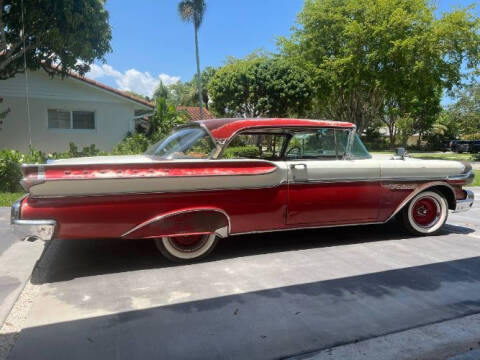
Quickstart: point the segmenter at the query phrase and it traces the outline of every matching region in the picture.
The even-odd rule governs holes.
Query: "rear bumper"
[[[470,210],[470,209],[473,205],[474,201],[474,194],[472,191],[468,190],[464,190],[466,194],[466,198],[462,200],[457,200],[455,210],[452,212],[462,212]]]
[[[45,241],[53,238],[55,232],[56,224],[56,220],[37,220],[39,219],[31,220],[21,219],[21,206],[23,198],[14,203],[11,209],[11,224],[13,228],[14,233],[22,240],[27,240],[32,241],[40,239]]]

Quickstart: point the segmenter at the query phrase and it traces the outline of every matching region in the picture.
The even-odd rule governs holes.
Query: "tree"
[[[397,112],[396,118],[403,118],[411,112],[411,105],[423,101],[433,104],[439,89],[450,89],[462,81],[462,63],[467,70],[474,69],[480,62],[480,47],[479,20],[473,13],[471,8],[461,9],[445,14],[439,19],[435,18],[434,10],[426,0],[375,0],[369,1],[347,0],[306,0],[304,7],[298,16],[298,25],[289,39],[282,38],[279,43],[283,54],[289,57],[309,71],[314,81],[315,91],[315,110],[322,115],[356,123],[360,133],[373,121],[382,120],[384,116]]]
[[[456,98],[456,102],[448,107],[445,115],[451,123],[455,124],[458,129],[458,135],[463,136],[467,136],[471,135],[480,137],[480,83],[475,82],[460,89],[457,89],[455,93]]]
[[[171,97],[169,88],[160,80],[159,84],[154,92],[153,97],[155,99],[159,97],[166,99],[168,99]]]
[[[154,93],[153,97],[163,97],[170,100],[173,103],[178,106],[193,106],[197,105],[198,97],[198,76],[195,74],[193,78],[189,81],[185,82],[178,81],[167,86],[160,82],[160,83]],[[212,67],[208,66],[201,73],[202,102],[208,110],[209,106],[208,83],[215,73],[216,69]]]
[[[189,116],[183,111],[177,111],[175,105],[161,97],[157,97],[155,101],[156,106],[154,115],[149,118],[149,125],[145,135],[149,139],[153,142],[157,141],[164,137],[175,127],[187,121]]]
[[[173,103],[178,106],[194,106],[198,105],[198,93],[195,89],[198,85],[192,85],[192,82],[186,82],[184,83],[179,81],[179,82],[172,84],[168,86],[169,91],[169,95],[168,95]]]
[[[200,118],[203,119],[203,111],[202,88],[200,70],[200,64],[198,42],[198,31],[203,21],[204,16],[206,9],[206,4],[204,0],[182,0],[179,4],[178,8],[181,19],[186,22],[191,22],[194,26],[195,46],[196,56],[197,76],[198,94],[198,98],[200,110]]]
[[[205,105],[206,108],[209,109],[209,104],[210,100],[208,92],[208,84],[211,79],[212,79],[216,72],[216,70],[214,67],[208,66],[201,73],[201,77],[200,75],[201,80],[202,100]],[[195,74],[193,79],[189,83],[192,87],[194,93],[193,96],[198,97],[198,88],[195,88],[193,84],[198,83],[198,76],[199,75]]]
[[[10,111],[10,108],[8,108],[4,110],[0,110],[0,132],[2,129],[3,123],[5,119]],[[0,98],[0,104],[3,103],[3,98]]]
[[[279,58],[272,58],[259,57],[233,61],[218,70],[209,83],[208,88],[212,102],[211,108],[220,115],[247,117],[269,116],[274,117],[280,117],[305,114],[309,108],[312,95],[311,83],[306,71],[285,59]]]
[[[109,16],[104,7],[105,0],[0,0],[0,79],[7,79],[24,70],[24,59],[28,69],[35,70],[43,67],[48,73],[53,74],[59,71],[64,77],[71,69],[83,75],[89,70],[89,64],[96,60],[104,61],[104,55],[110,51],[111,30],[108,20]]]
[[[134,97],[148,101],[149,101],[153,100],[151,99],[147,96],[137,93],[136,92],[127,90],[128,91],[122,91],[125,93]]]

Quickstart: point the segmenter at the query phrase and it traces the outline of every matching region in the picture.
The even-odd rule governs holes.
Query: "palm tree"
[[[206,9],[206,4],[204,0],[181,0],[178,7],[179,14],[182,20],[186,22],[192,22],[194,26],[195,42],[196,54],[197,76],[198,96],[200,111],[200,118],[203,119],[203,107],[202,90],[200,68],[199,52],[198,43],[198,30],[202,23],[203,19]]]

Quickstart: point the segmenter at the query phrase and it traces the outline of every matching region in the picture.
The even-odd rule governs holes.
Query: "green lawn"
[[[480,170],[474,170],[475,176],[473,183],[470,185],[468,186],[480,186]]]
[[[436,152],[432,153],[424,152],[408,152],[408,155],[414,158],[431,159],[455,160],[464,161],[476,161],[474,155],[466,153],[459,154],[457,153],[444,153]],[[394,151],[372,151],[371,154],[394,154]]]
[[[6,207],[10,206],[17,200],[22,196],[25,194],[21,192],[15,193],[11,193],[7,192],[7,193],[0,192],[0,207]]]

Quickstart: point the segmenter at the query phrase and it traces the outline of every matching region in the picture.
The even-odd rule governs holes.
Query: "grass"
[[[10,206],[17,200],[22,196],[25,194],[21,192],[10,193],[12,192],[0,192],[0,207],[8,207]]]
[[[470,185],[468,186],[480,186],[480,170],[474,170],[475,176],[473,183]]]
[[[408,152],[409,156],[414,157],[412,158],[431,159],[455,160],[462,161],[477,161],[476,157],[472,154],[464,153],[460,154],[456,153],[445,153],[435,152],[431,153],[425,152]],[[372,154],[394,154],[394,151],[373,151]]]

